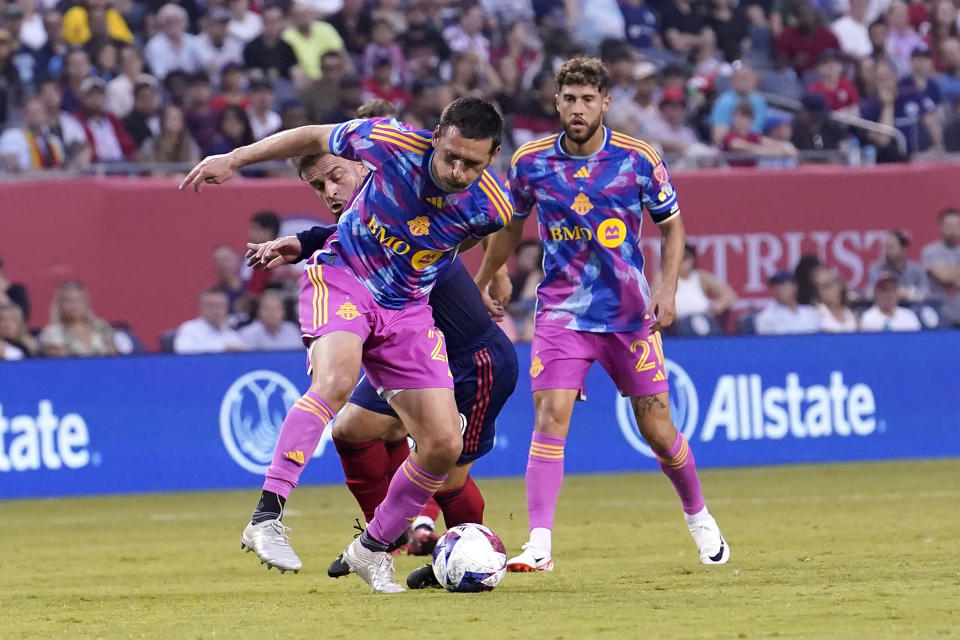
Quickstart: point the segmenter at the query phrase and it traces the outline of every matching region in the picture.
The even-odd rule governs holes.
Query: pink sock
[[[678,431],[676,439],[672,447],[665,452],[657,453],[660,468],[668,476],[681,500],[683,509],[686,514],[695,514],[702,510],[704,506],[701,486],[698,478],[694,456],[685,437]]]
[[[534,431],[526,471],[526,486],[528,506],[529,526],[531,530],[537,528],[552,529],[556,504],[563,479],[565,438]]]
[[[272,461],[267,471],[263,486],[264,490],[276,493],[287,499],[291,491],[296,485],[305,465],[310,459],[319,443],[325,427],[332,419],[335,413],[324,399],[315,393],[308,391],[291,408],[283,423]]]
[[[426,472],[415,464],[411,459],[407,457],[391,480],[385,499],[376,509],[373,520],[368,525],[367,532],[373,539],[388,545],[398,539],[421,512],[427,502],[445,481],[446,474],[439,476]]]

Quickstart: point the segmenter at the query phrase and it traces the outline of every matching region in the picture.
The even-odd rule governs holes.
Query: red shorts
[[[555,326],[536,325],[532,342],[530,376],[533,391],[549,389],[576,389],[585,394],[584,381],[587,372],[594,361],[599,361],[622,393],[632,397],[642,397],[667,392],[669,387],[664,362],[662,342],[659,332],[650,334],[648,328],[626,333],[596,333],[573,330]]]
[[[428,388],[453,388],[453,379],[449,369],[443,334],[434,325],[431,308],[425,303],[398,310],[388,309],[378,304],[364,284],[348,266],[321,264],[307,264],[302,278],[299,312],[303,342],[308,346],[318,338],[336,331],[346,331],[359,336],[363,342],[363,367],[371,383],[377,391]]]

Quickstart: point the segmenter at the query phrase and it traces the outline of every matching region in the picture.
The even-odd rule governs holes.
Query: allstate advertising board
[[[162,356],[34,361],[0,364],[0,498],[223,488],[258,488],[286,411],[307,386],[303,352],[191,356]],[[689,438],[700,467],[730,466],[960,455],[960,372],[957,367],[960,331],[911,334],[666,339],[673,419]],[[627,398],[621,398],[599,365],[587,377],[587,402],[577,405],[566,451],[566,469],[571,472],[655,471],[656,463],[637,431]],[[522,374],[516,391],[499,418],[496,448],[475,465],[477,476],[519,476],[524,472],[533,418],[529,379]],[[342,482],[342,471],[327,431],[302,477],[302,484]],[[529,365],[529,348],[517,347],[522,370]]]

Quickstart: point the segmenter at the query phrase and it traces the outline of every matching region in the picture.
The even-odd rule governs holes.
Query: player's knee
[[[324,372],[315,372],[309,390],[324,398],[335,410],[339,410],[348,400],[357,380],[334,371],[326,371]]]
[[[566,426],[558,415],[551,410],[549,406],[544,406],[536,413],[535,424],[535,430],[538,432],[552,434],[561,434],[566,432]]]
[[[429,459],[434,466],[450,468],[460,455],[463,447],[462,437],[458,430],[450,429],[440,433],[435,433],[416,444],[420,455]]]

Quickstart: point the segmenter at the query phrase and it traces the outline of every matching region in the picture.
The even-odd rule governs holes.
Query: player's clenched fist
[[[192,185],[195,191],[199,193],[204,183],[221,184],[231,178],[238,167],[233,158],[230,154],[221,154],[207,157],[194,167],[178,186],[181,191],[188,185]]]

